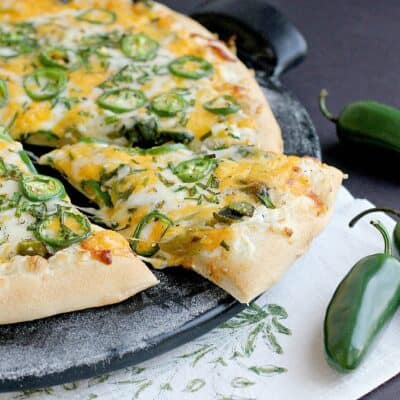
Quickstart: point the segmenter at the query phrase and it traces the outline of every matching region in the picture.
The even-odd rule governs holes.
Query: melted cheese
[[[82,182],[90,177],[98,181],[103,191],[108,193],[113,203],[112,207],[105,206],[98,200],[100,208],[98,215],[107,225],[121,229],[121,233],[130,240],[143,218],[152,211],[157,210],[174,223],[162,237],[159,230],[148,227],[146,243],[156,241],[162,249],[150,261],[159,266],[182,264],[191,267],[193,258],[200,253],[209,255],[220,251],[221,243],[230,243],[235,240],[234,233],[236,224],[246,226],[249,231],[256,229],[265,232],[270,230],[289,238],[292,234],[290,226],[290,205],[293,201],[300,202],[315,213],[324,212],[325,202],[318,194],[318,180],[312,177],[321,176],[320,167],[314,160],[303,161],[297,157],[276,155],[251,148],[234,147],[212,153],[216,156],[215,168],[196,182],[183,182],[176,168],[180,162],[207,155],[200,155],[186,149],[155,155],[147,155],[116,146],[109,146],[93,143],[79,143],[52,152],[42,157],[40,163],[50,163],[67,177],[73,185],[85,193]],[[245,202],[254,208],[252,215],[227,223],[215,217],[223,208],[237,202]],[[275,208],[268,208],[261,202],[252,188],[264,185]],[[209,185],[211,176],[219,183],[216,187]],[[242,237],[240,246],[252,246]]]
[[[18,257],[20,243],[26,241],[33,241],[37,246],[39,241],[35,226],[39,223],[40,219],[58,212],[59,206],[75,214],[79,213],[71,204],[66,196],[56,197],[43,202],[30,200],[21,188],[21,180],[23,176],[33,174],[21,158],[22,145],[18,143],[0,140],[0,158],[1,162],[0,181],[0,270],[2,264]],[[128,242],[118,233],[94,228],[95,234],[86,239],[81,245],[82,249],[89,250],[87,256],[98,258],[101,252],[110,251],[114,254],[126,255],[130,252]],[[69,229],[79,234],[82,230],[82,225],[77,219],[65,216],[63,222]],[[52,218],[46,228],[46,234],[50,236],[60,230],[60,218]],[[58,249],[52,249],[47,246],[48,253],[53,254]],[[104,261],[110,261],[104,256]],[[45,246],[44,242],[40,243]]]
[[[241,80],[236,70],[230,66],[231,62],[215,52],[215,42],[209,42],[209,38],[198,37],[185,29],[173,13],[156,4],[149,7],[144,4],[132,4],[131,0],[111,1],[74,0],[64,3],[54,0],[35,0],[37,1],[6,2],[0,13],[0,39],[2,29],[12,29],[14,23],[26,22],[32,25],[31,35],[37,42],[37,49],[20,56],[0,59],[0,77],[7,79],[10,94],[8,103],[0,111],[0,119],[10,122],[14,115],[19,115],[11,128],[13,138],[22,139],[30,133],[42,130],[52,131],[60,140],[47,143],[52,147],[75,142],[82,137],[94,137],[125,145],[128,139],[122,133],[132,128],[136,121],[154,117],[162,129],[176,131],[188,131],[195,136],[194,148],[215,148],[223,145],[252,144],[257,141],[257,126],[254,113],[242,111],[227,117],[220,117],[203,108],[204,102],[222,94],[233,95],[240,104],[247,94],[236,90]],[[24,91],[23,78],[36,69],[42,67],[39,56],[45,46],[62,46],[76,52],[88,48],[82,54],[84,61],[80,67],[72,71],[65,71],[67,78],[66,88],[57,98],[39,102],[31,99]],[[97,101],[105,89],[98,86],[112,78],[127,65],[137,68],[133,81],[113,83],[111,87],[130,87],[143,92],[149,101],[142,108],[124,113],[115,113],[100,106]],[[161,117],[149,110],[149,102],[159,94],[173,90],[178,87],[188,89],[193,102],[179,118]],[[143,33],[159,42],[160,47],[155,58],[146,62],[134,62],[122,52],[119,38],[128,32]],[[177,77],[168,72],[168,64],[176,58],[185,55],[194,55],[204,58],[214,65],[214,75],[198,80],[194,80]],[[116,15],[116,21],[110,25],[92,24],[76,18],[88,9],[97,7],[108,10]],[[247,128],[246,134],[230,135],[229,127]],[[215,127],[223,119],[228,131],[216,131]],[[96,37],[105,42],[97,48],[93,42]],[[216,132],[215,136],[202,141],[203,135]],[[116,38],[111,45],[107,41],[113,34]],[[35,143],[36,137],[31,135],[29,143]]]

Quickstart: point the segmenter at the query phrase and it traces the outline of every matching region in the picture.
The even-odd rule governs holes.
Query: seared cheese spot
[[[107,230],[101,230],[96,232],[90,237],[79,244],[84,249],[91,251],[100,251],[107,250],[111,251],[115,254],[121,254],[121,251],[125,252],[129,250],[128,244],[126,240],[119,234],[115,232]]]

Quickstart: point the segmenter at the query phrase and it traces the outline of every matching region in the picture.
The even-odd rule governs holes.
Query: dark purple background
[[[269,0],[269,3],[280,9],[299,29],[304,34],[309,46],[309,53],[303,64],[288,72],[282,79],[285,85],[297,95],[310,113],[314,121],[321,140],[324,160],[343,169],[349,176],[346,185],[355,196],[368,198],[378,205],[385,206],[399,207],[400,158],[375,151],[364,152],[360,148],[347,151],[339,146],[333,125],[322,117],[318,109],[317,100],[320,89],[324,87],[330,90],[329,107],[335,114],[348,102],[361,99],[370,99],[383,102],[400,108],[400,0]],[[370,400],[385,400],[400,399],[400,378],[396,378],[366,397]],[[188,13],[197,5],[208,2],[205,0],[161,0],[175,8]]]
[[[310,113],[321,139],[323,156],[326,161],[340,167],[350,175],[346,185],[356,197],[367,197],[376,204],[395,207],[399,207],[400,159],[373,152],[363,156],[357,150],[347,154],[338,146],[334,127],[320,115],[316,99],[320,89],[325,86],[330,92],[327,105],[336,113],[348,102],[361,99],[370,99],[383,102],[400,108],[400,81],[399,77],[400,45],[400,0],[337,0],[333,1],[301,0],[271,0],[270,3],[276,6],[288,16],[305,36],[309,46],[309,53],[304,63],[284,76],[283,81],[299,97]]]

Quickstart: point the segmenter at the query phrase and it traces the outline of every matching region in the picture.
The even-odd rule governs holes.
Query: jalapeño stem
[[[384,253],[388,255],[392,255],[392,243],[388,232],[384,225],[379,221],[370,221],[371,225],[372,225],[382,234],[384,241]]]
[[[376,208],[371,208],[364,211],[354,217],[349,223],[349,227],[354,227],[357,222],[365,216],[372,213],[378,212],[382,212],[390,214],[400,218],[400,210],[397,210],[388,208],[384,208],[374,207]]]
[[[326,101],[327,95],[328,97],[328,92],[326,89],[322,89],[320,93],[319,99],[319,103],[320,109],[322,113],[325,117],[331,121],[336,123],[338,120],[338,118],[333,115],[327,108]]]

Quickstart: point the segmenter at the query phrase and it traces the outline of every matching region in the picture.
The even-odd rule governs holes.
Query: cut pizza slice
[[[280,130],[266,99],[254,76],[224,44],[198,23],[155,2],[126,0],[112,1],[106,0],[86,1],[37,0],[20,2],[7,1],[5,8],[0,3],[0,119],[11,126],[10,131],[13,138],[32,144],[54,147],[76,142],[82,137],[93,137],[117,144],[149,147],[171,141],[189,143],[194,148],[214,148],[239,144],[252,144],[271,151],[281,151],[283,147]]]
[[[133,254],[126,240],[120,234],[91,225],[86,216],[80,213],[70,202],[61,182],[54,178],[38,174],[21,145],[1,133],[0,138],[0,324],[14,323],[36,319],[66,312],[105,305],[119,302],[157,283],[156,279],[143,262]]]
[[[194,153],[183,145],[169,144],[145,150],[120,147],[85,141],[56,150],[42,157],[40,162],[52,166],[64,175],[68,181],[98,205],[99,209],[92,212],[108,226],[119,231],[130,241],[132,249],[155,267],[180,266],[192,269],[224,289],[245,304],[275,283],[298,256],[304,253],[312,240],[327,224],[343,174],[338,170],[309,157],[302,158],[265,152],[252,147],[235,147],[210,153]]]

